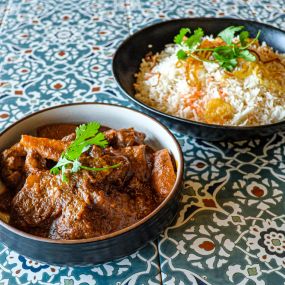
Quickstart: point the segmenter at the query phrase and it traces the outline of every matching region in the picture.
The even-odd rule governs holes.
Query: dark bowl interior
[[[285,53],[285,32],[272,26],[256,22],[238,19],[220,18],[189,18],[185,19],[172,20],[156,24],[143,29],[134,34],[125,40],[118,49],[113,60],[113,74],[119,85],[126,95],[135,102],[148,113],[150,113],[165,120],[171,127],[186,134],[194,137],[211,141],[228,140],[238,140],[270,135],[278,131],[285,130],[285,121],[273,124],[250,127],[235,127],[214,125],[192,121],[180,118],[163,113],[146,105],[134,98],[135,91],[133,85],[135,81],[134,74],[138,72],[142,58],[150,51],[154,53],[158,52],[164,49],[165,45],[173,42],[174,37],[182,27],[188,27],[192,30],[198,27],[202,27],[206,34],[211,34],[216,35],[222,30],[231,25],[237,26],[242,24],[249,31],[251,36],[254,37],[260,29],[261,32],[260,41],[264,41],[270,46],[281,53]]]

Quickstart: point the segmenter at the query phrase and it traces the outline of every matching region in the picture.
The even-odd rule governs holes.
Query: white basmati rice
[[[234,113],[230,120],[224,122],[224,124],[241,126],[250,125],[261,125],[278,122],[285,119],[285,86],[281,85],[281,93],[269,88],[263,85],[262,80],[257,73],[253,72],[248,76],[242,80],[233,76],[228,76],[224,69],[216,63],[203,62],[203,67],[199,72],[199,81],[203,83],[203,87],[200,91],[202,96],[198,99],[200,106],[206,106],[207,102],[214,98],[221,98],[233,107]],[[135,97],[148,105],[168,114],[192,120],[204,121],[197,113],[197,108],[192,107],[197,103],[195,101],[193,106],[184,103],[187,98],[193,96],[197,89],[187,83],[184,66],[177,66],[177,58],[176,53],[180,48],[178,45],[168,44],[163,51],[155,55],[156,59],[155,64],[151,61],[143,59],[140,67],[140,71],[136,76],[137,80],[135,86],[137,92]],[[280,55],[283,62],[285,57]],[[281,83],[283,85],[284,79]]]

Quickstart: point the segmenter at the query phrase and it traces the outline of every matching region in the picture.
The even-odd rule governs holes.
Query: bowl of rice
[[[166,21],[145,28],[132,35],[123,42],[115,54],[113,61],[113,74],[119,85],[126,95],[147,112],[161,118],[177,130],[196,138],[213,141],[224,140],[239,140],[270,135],[278,131],[285,130],[285,32],[272,26],[256,22],[236,19],[198,18],[189,18]]]

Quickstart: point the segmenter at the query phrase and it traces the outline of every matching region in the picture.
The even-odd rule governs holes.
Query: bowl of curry
[[[183,158],[180,146],[174,136],[158,121],[137,111],[116,105],[89,103],[81,103],[52,107],[27,116],[6,129],[0,136],[0,240],[10,248],[28,257],[43,262],[60,265],[82,265],[102,263],[128,255],[139,249],[158,236],[174,219],[178,209],[183,179]]]

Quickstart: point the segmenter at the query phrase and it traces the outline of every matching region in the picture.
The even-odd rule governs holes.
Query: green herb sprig
[[[99,122],[89,122],[91,123],[81,125],[75,129],[76,138],[62,154],[59,160],[56,165],[49,170],[53,174],[59,174],[61,170],[62,181],[67,183],[68,179],[66,173],[69,169],[73,174],[81,169],[85,169],[93,171],[102,171],[106,170],[120,166],[120,164],[116,164],[111,166],[107,166],[100,168],[95,168],[82,165],[79,159],[82,153],[88,150],[92,145],[96,145],[100,147],[104,148],[109,144],[102,132],[99,132],[100,126]]]
[[[241,58],[247,61],[255,61],[256,58],[248,49],[254,42],[258,40],[260,34],[260,30],[254,39],[248,43],[249,37],[249,32],[244,30],[244,26],[231,26],[223,30],[218,35],[225,43],[225,45],[212,48],[198,48],[201,43],[204,35],[204,31],[200,28],[197,28],[191,35],[191,30],[188,28],[182,28],[179,33],[179,34],[174,37],[174,43],[175,43],[181,46],[181,48],[177,53],[177,58],[180,60],[184,60],[190,57],[200,61],[217,63],[227,71],[232,71],[236,67],[238,63],[237,59]],[[197,53],[197,52],[201,51],[211,51],[213,56],[214,60],[208,60],[200,58]],[[233,41],[236,35],[238,35],[238,40],[234,42]]]

